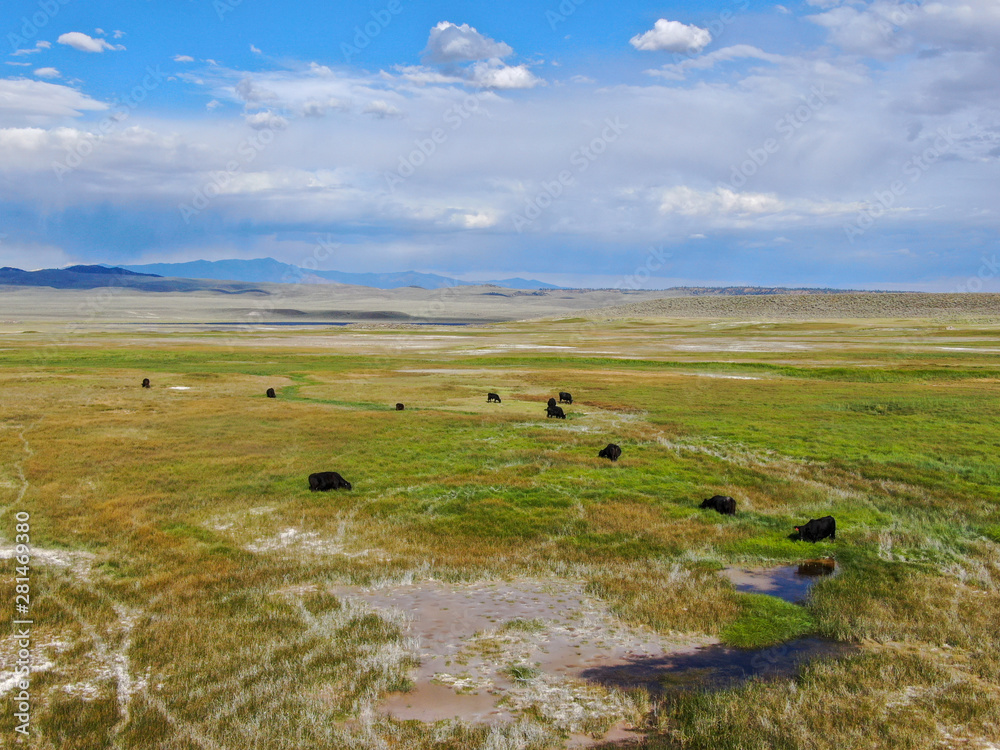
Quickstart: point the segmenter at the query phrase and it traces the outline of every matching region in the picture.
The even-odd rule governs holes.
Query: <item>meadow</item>
[[[0,334],[0,538],[6,559],[0,601],[13,603],[15,513],[31,514],[33,658],[31,735],[20,738],[9,710],[0,715],[0,746],[42,748],[558,748],[581,732],[599,738],[616,721],[638,731],[644,748],[986,748],[1000,745],[1000,374],[996,324],[971,320],[599,320],[583,317],[465,328],[102,332],[57,336],[53,329]],[[571,582],[620,626],[674,640],[757,648],[808,636],[849,643],[849,655],[809,662],[790,677],[708,688],[666,679],[655,693],[577,682],[509,706],[510,722],[402,721],[378,709],[389,694],[409,689],[420,657],[407,637],[407,619],[338,594],[346,588],[426,583]],[[822,556],[835,558],[839,573],[816,583],[803,606],[737,591],[717,572],[726,565],[774,566]],[[477,638],[479,653],[526,638],[545,623],[512,618]],[[793,526],[827,514],[837,518],[837,538],[812,545],[790,538]],[[350,492],[310,493],[306,477],[323,470],[337,470],[354,485]],[[505,671],[518,684],[556,686],[533,665],[511,662]],[[698,509],[699,501],[717,493],[738,499],[734,518]],[[562,390],[574,393],[565,421],[545,418],[544,402]],[[591,720],[574,723],[550,707],[556,699],[578,706],[595,704]],[[18,650],[12,636],[0,640],[5,688]],[[609,441],[624,450],[616,464],[596,457]]]

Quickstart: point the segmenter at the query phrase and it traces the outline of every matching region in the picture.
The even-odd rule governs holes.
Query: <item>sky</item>
[[[1000,1],[812,0],[784,5],[743,0],[602,3],[595,0],[511,0],[493,4],[403,0],[297,0],[5,0],[0,22],[0,264],[29,269],[84,263],[128,264],[269,257],[308,268],[357,272],[425,271],[474,280],[522,276],[568,286],[658,288],[681,285],[756,285],[1000,292]]]

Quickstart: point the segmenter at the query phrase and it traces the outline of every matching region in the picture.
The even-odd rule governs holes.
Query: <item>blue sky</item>
[[[82,263],[138,263],[270,256],[289,263],[348,271],[431,271],[475,279],[521,275],[567,285],[661,287],[682,284],[747,284],[1000,291],[1000,271],[995,262],[1000,211],[1000,6],[995,0],[943,0],[919,4],[882,0],[818,0],[780,5],[740,0],[705,3],[512,2],[485,4],[392,0],[360,3],[256,0],[161,0],[155,1],[7,0],[0,24],[0,263],[26,268]]]

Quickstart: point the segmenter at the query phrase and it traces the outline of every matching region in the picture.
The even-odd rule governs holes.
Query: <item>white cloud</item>
[[[107,105],[91,98],[68,86],[26,79],[0,79],[0,126],[42,125],[51,124],[67,118],[75,118],[88,111],[101,111],[107,109]]]
[[[30,67],[31,63],[27,62],[5,61],[5,64],[12,66],[26,67]]]
[[[363,110],[363,114],[369,114],[379,118],[394,117],[400,117],[403,113],[398,108],[384,100],[375,100],[368,103]]]
[[[454,222],[464,228],[473,229],[483,229],[495,226],[498,222],[498,217],[494,214],[490,212],[465,213],[459,214],[454,217]]]
[[[51,43],[47,41],[37,41],[34,48],[24,48],[18,49],[11,53],[14,56],[20,56],[40,53],[40,52],[51,48]]]
[[[60,72],[56,68],[52,67],[42,67],[44,68],[39,68],[34,71],[35,75],[39,77],[48,78],[57,78],[61,76]]]
[[[344,110],[348,109],[348,105],[341,100],[335,97],[326,97],[324,98],[314,98],[308,99],[301,104],[298,113],[304,117],[322,117],[332,110]]]
[[[250,43],[250,51],[255,54],[259,54],[258,55],[262,54],[262,51],[254,45]]]
[[[655,22],[653,29],[630,39],[630,44],[638,50],[647,51],[694,52],[700,52],[712,39],[710,32],[706,29],[698,27],[664,19],[660,19]]]
[[[524,64],[516,66],[509,66],[502,64],[498,59],[476,63],[470,68],[469,80],[482,88],[501,89],[519,89],[532,88],[543,82],[533,75]]]
[[[113,45],[102,39],[97,39],[81,32],[70,32],[62,34],[58,37],[57,42],[71,47],[80,51],[95,53],[100,53],[106,50],[125,50],[124,45]]]
[[[699,57],[685,59],[678,63],[666,65],[659,69],[645,71],[649,74],[662,77],[671,80],[683,80],[688,70],[705,70],[713,68],[717,63],[730,61],[738,59],[756,59],[772,63],[779,63],[785,60],[783,56],[764,52],[758,48],[750,45],[741,44],[720,49]]]
[[[121,38],[127,34],[123,31],[119,30],[114,30],[112,34],[113,39],[117,39]]]
[[[686,186],[678,186],[663,191],[659,209],[662,214],[675,213],[687,216],[730,214],[745,215],[749,214],[776,213],[785,209],[786,205],[773,194],[751,193],[738,193],[727,188],[717,188],[712,191],[698,191]]]
[[[508,45],[481,34],[474,28],[466,24],[458,25],[443,20],[432,28],[423,55],[425,60],[432,63],[468,62],[493,58],[503,58],[513,53],[513,49]]]
[[[1000,5],[994,0],[939,0],[920,5],[896,0],[875,0],[871,3],[836,7],[824,5],[826,12],[806,17],[811,21],[827,29],[831,40],[847,52],[884,58],[926,47],[939,47],[955,50],[978,48],[995,45],[1000,32]]]
[[[212,111],[222,106],[222,105],[217,99],[212,99],[206,104],[206,108],[208,111]]]
[[[270,111],[261,111],[253,114],[248,114],[244,116],[245,122],[252,128],[258,130],[282,130],[288,126],[288,120],[281,116]]]
[[[464,80],[461,76],[447,74],[422,66],[397,66],[393,69],[396,70],[404,80],[420,85],[433,84],[453,84],[460,83]]]
[[[178,54],[173,57],[173,61],[178,62],[194,62],[194,58],[188,55],[182,55]]]

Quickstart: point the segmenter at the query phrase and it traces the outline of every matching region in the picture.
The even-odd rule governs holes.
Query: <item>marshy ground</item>
[[[5,558],[0,600],[14,604],[14,513],[31,513],[32,735],[17,744],[10,712],[0,715],[0,746],[43,748],[550,748],[638,743],[647,748],[990,748],[1000,743],[1000,326],[982,319],[751,320],[732,319],[560,320],[412,330],[307,329],[103,331],[38,323],[33,332],[8,325],[0,335],[0,557]],[[751,580],[756,571],[818,558],[835,560],[837,574],[813,579],[804,597]],[[791,539],[792,526],[827,514],[837,518],[837,539],[812,545]],[[341,472],[354,490],[311,494],[305,477],[325,469]],[[0,638],[0,692],[9,693],[17,645]],[[699,501],[717,493],[737,498],[735,517],[697,509]],[[564,389],[575,396],[564,420],[545,419],[545,401]],[[624,449],[616,464],[596,457],[610,441]]]

